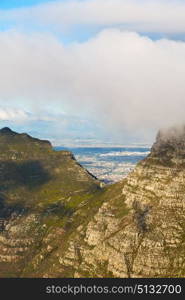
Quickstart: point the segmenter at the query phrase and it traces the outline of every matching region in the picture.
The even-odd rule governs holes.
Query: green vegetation
[[[84,194],[89,194],[101,188],[99,182],[78,164],[71,153],[66,151],[57,152],[53,150],[51,144],[48,142],[35,139],[25,134],[18,134],[6,128],[0,131],[0,179],[1,185],[0,189],[1,205],[9,207],[18,205],[24,209],[39,210],[39,211],[47,209],[53,203],[69,201],[68,206],[72,208],[74,207],[84,200]]]

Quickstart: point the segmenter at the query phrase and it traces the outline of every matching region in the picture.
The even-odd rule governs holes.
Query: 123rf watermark
[[[94,294],[95,295],[102,294],[106,295],[110,294],[117,295],[130,295],[128,294],[135,295],[147,295],[180,295],[182,292],[182,286],[178,284],[179,285],[155,284],[157,285],[151,284],[135,284],[127,286],[111,286],[113,287],[105,286],[100,286],[94,285],[90,286],[82,285],[83,284],[73,286],[69,284],[64,286],[56,285],[51,285],[46,287],[45,292],[45,293],[49,295],[57,294],[62,296],[63,295],[90,295]]]

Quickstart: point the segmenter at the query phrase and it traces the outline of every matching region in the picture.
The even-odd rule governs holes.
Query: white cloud
[[[2,105],[0,108],[0,122],[2,121],[6,121],[23,124],[27,122],[42,121],[49,122],[60,121],[60,124],[67,122],[64,119],[64,115],[61,113],[58,115],[50,113],[47,111],[29,112],[23,109],[19,109],[14,107],[7,107]],[[14,103],[15,105],[17,101],[13,101]],[[0,98],[0,102],[3,103],[3,102]],[[66,119],[66,115],[65,118]]]
[[[68,27],[79,24],[90,25],[101,25],[105,26],[120,25],[124,25],[124,28],[128,30],[150,32],[185,33],[185,3],[181,0],[89,0],[85,1],[75,0],[70,1],[58,1],[26,8],[16,9],[8,11],[2,11],[0,14],[0,19],[6,21],[14,21],[20,25],[22,21],[23,27],[27,23],[49,25],[54,25],[56,28],[64,30]]]
[[[53,105],[59,112],[64,106],[74,113],[83,114],[101,122],[110,128],[114,128],[115,132],[127,129],[135,131],[157,128],[179,122],[185,122],[185,87],[184,83],[185,73],[185,43],[181,42],[166,40],[153,41],[136,33],[124,32],[115,29],[103,31],[95,37],[83,43],[75,43],[65,47],[61,42],[49,35],[25,35],[14,32],[8,32],[0,33],[0,47],[1,51],[0,60],[0,103],[12,103],[15,107],[17,103],[29,103],[32,111],[39,111],[46,110]]]
[[[29,114],[22,110],[18,109],[6,108],[0,107],[0,121],[6,121],[21,122],[19,123],[27,121],[29,118]]]

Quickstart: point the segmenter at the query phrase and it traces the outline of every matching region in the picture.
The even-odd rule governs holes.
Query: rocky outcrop
[[[171,129],[158,134],[156,142],[152,148],[151,153],[148,157],[138,164],[134,171],[125,180],[106,189],[103,204],[87,225],[81,227],[75,239],[70,239],[68,250],[64,256],[60,258],[60,263],[68,267],[73,266],[74,276],[78,277],[85,276],[106,277],[104,276],[123,277],[185,277],[185,271],[185,170],[184,166],[185,136],[185,130],[179,133],[176,129]],[[78,245],[78,256],[76,253],[76,245]]]
[[[56,192],[68,176],[66,172],[70,172],[68,183],[67,193],[60,189],[60,199],[51,196],[49,202],[45,200],[44,194],[36,201],[31,201],[34,210],[27,203],[22,211],[18,204],[13,213],[9,208],[9,213],[4,230],[0,234],[0,276],[8,277],[12,276],[29,277],[185,277],[185,167],[184,163],[185,141],[185,129],[178,130],[174,128],[166,131],[160,131],[148,157],[141,161],[127,178],[118,183],[101,188],[97,180],[92,177],[71,158],[66,162],[65,167],[64,177],[60,177],[60,181]],[[63,164],[60,158],[56,165],[52,163],[51,181],[57,174],[61,175]],[[12,193],[12,186],[18,186],[16,182],[12,185],[9,181],[5,181],[4,190],[8,187],[11,192],[6,194],[6,199],[12,194],[11,205],[16,197]],[[83,187],[76,188],[76,182],[83,183]],[[53,162],[51,154],[47,161]],[[38,194],[38,186],[34,193]],[[24,195],[20,195],[20,199],[24,199]],[[46,186],[44,182],[41,189]],[[74,176],[76,171],[79,176]]]

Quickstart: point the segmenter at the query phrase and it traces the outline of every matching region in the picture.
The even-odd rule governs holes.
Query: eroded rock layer
[[[47,156],[49,174],[51,182],[59,176],[61,181],[55,187],[55,192],[60,194],[59,198],[51,196],[49,202],[42,192],[42,197],[32,199],[32,193],[37,195],[47,187],[47,183],[43,183],[39,188],[21,186],[22,190],[26,190],[29,195],[29,205],[23,192],[16,197],[17,182],[8,186],[9,181],[5,179],[3,194],[8,204],[6,221],[0,235],[0,276],[38,277],[185,277],[185,166],[184,162],[185,156],[185,131],[183,127],[180,132],[175,129],[160,132],[149,156],[138,164],[133,172],[121,182],[101,188],[100,183],[77,164],[73,157],[57,160],[57,166],[53,156],[62,154],[54,154],[50,148],[51,157]],[[18,199],[22,199],[25,208],[11,206]],[[61,187],[69,175],[67,194]],[[53,191],[52,184],[47,188]],[[5,214],[6,210],[0,210]]]

